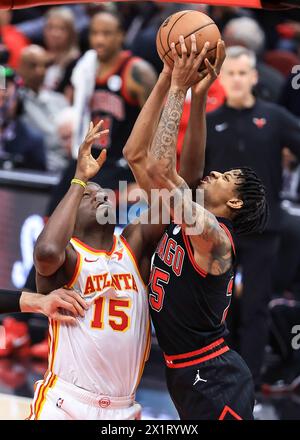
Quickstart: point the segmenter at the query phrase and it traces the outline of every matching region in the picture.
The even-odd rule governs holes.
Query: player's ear
[[[228,200],[226,204],[229,208],[236,210],[237,209],[241,209],[243,205],[243,201],[241,199],[235,198],[231,198],[233,199]]]

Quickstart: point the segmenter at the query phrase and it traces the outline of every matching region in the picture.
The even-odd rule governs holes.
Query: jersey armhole
[[[188,254],[189,259],[191,263],[196,271],[198,273],[203,277],[205,278],[207,276],[207,272],[199,266],[195,259],[193,252],[192,246],[189,238],[182,229],[182,235]]]
[[[229,239],[231,244],[232,250],[234,257],[236,257],[236,252],[234,243],[233,238],[231,233],[227,227],[224,223],[219,222],[220,227],[223,229]]]
[[[73,288],[76,283],[78,278],[81,271],[82,265],[82,256],[74,247],[71,243],[70,243],[76,253],[76,263],[74,271],[72,277],[71,277],[69,282],[66,284],[66,288],[71,289]]]

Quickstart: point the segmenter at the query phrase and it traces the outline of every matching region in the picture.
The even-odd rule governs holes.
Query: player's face
[[[231,100],[236,100],[240,101],[247,98],[252,92],[253,87],[257,82],[257,71],[251,65],[251,61],[247,55],[242,55],[237,58],[231,58],[225,59],[224,63],[222,67],[220,77],[220,81],[225,91],[226,97]]]
[[[103,62],[109,61],[112,58],[120,51],[123,41],[123,34],[119,24],[118,19],[109,14],[103,13],[97,15],[92,19],[90,29],[90,44],[93,49],[96,50],[99,60]]]
[[[202,179],[198,188],[204,190],[204,196],[205,204],[207,204],[211,207],[218,207],[222,205],[226,205],[229,200],[238,199],[237,186],[240,182],[241,176],[242,175],[240,170],[236,169],[222,173],[215,171],[210,172],[210,174]]]
[[[78,210],[78,217],[82,223],[83,218],[85,222],[95,224],[100,219],[108,216],[109,212],[113,209],[113,204],[109,201],[107,192],[97,184],[92,182],[87,185],[84,191],[83,197]]]

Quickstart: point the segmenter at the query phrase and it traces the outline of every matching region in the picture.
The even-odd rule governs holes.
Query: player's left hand
[[[225,44],[223,40],[218,40],[217,47],[215,63],[212,65],[206,57],[204,61],[206,68],[200,74],[200,79],[192,88],[192,93],[197,95],[204,96],[208,91],[211,86],[218,76],[221,70],[222,65],[226,57]]]
[[[101,127],[104,124],[102,119],[95,127],[93,123],[94,122],[90,122],[89,130],[84,141],[79,149],[75,178],[77,178],[85,182],[86,182],[95,176],[99,171],[103,165],[106,159],[106,149],[102,150],[97,159],[92,156],[91,151],[93,144],[101,137],[105,136],[109,131],[108,129],[100,131]]]

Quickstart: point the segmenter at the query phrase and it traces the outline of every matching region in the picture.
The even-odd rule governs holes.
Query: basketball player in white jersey
[[[30,419],[139,419],[141,408],[134,400],[135,394],[149,350],[150,342],[147,290],[151,258],[166,226],[141,223],[128,225],[118,239],[114,234],[114,224],[99,224],[100,219],[108,216],[112,209],[106,193],[101,187],[89,181],[100,169],[106,158],[104,149],[97,160],[91,156],[91,146],[104,132],[98,133],[101,123],[95,127],[91,124],[89,132],[79,151],[76,173],[69,190],[50,218],[37,242],[34,255],[37,272],[37,284],[40,292],[45,293],[65,284],[79,293],[91,305],[84,318],[79,318],[77,327],[62,326],[51,320],[49,367],[44,380],[37,383]],[[132,139],[141,144],[141,154],[145,154],[152,141],[158,122],[164,99],[170,84],[170,69],[165,68],[141,112],[130,137],[129,146]],[[204,59],[208,47],[201,53]]]
[[[145,249],[149,247],[151,255],[162,232],[149,235],[137,225],[130,225],[120,238],[114,235],[114,224],[101,225],[97,222],[112,209],[106,193],[99,185],[87,181],[102,167],[106,154],[104,149],[97,161],[90,154],[91,146],[98,137],[99,123],[96,127],[92,125],[79,154],[76,176],[68,192],[51,216],[37,242],[34,255],[37,272],[38,291],[46,293],[55,286],[65,285],[81,294],[90,307],[83,318],[78,318],[78,326],[61,325],[50,319],[50,349],[48,370],[43,381],[37,383],[30,419],[138,419],[142,408],[133,399],[150,349],[150,330],[148,308],[147,288],[150,266],[150,258]]]

